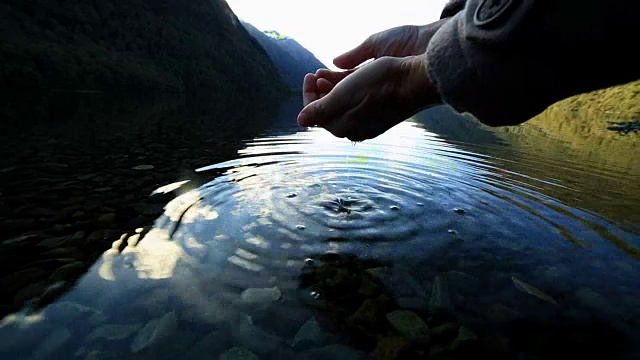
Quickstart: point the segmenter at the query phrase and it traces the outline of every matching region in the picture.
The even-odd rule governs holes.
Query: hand
[[[423,55],[401,58],[383,57],[363,66],[355,71],[334,72],[326,69],[322,70],[322,77],[318,78],[315,74],[306,74],[303,86],[305,106],[297,117],[300,126],[321,126],[337,137],[345,137],[353,141],[360,141],[376,137],[419,111],[426,106],[440,103],[440,98],[434,86],[429,81],[426,71],[426,63]]]
[[[403,57],[421,54],[425,52],[429,42],[438,29],[445,23],[447,19],[443,19],[436,22],[423,26],[407,25],[396,27],[371,35],[357,47],[339,56],[334,59],[334,65],[342,69],[353,69],[367,60],[372,59],[376,59],[384,56]]]

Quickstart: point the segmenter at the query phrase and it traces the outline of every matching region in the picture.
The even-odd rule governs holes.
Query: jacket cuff
[[[429,78],[439,91],[443,102],[460,112],[470,113],[484,124],[491,126],[516,125],[526,121],[545,110],[551,104],[573,95],[635,80],[640,77],[640,68],[631,56],[613,56],[622,53],[634,42],[635,19],[630,14],[638,13],[640,0],[622,0],[614,6],[605,1],[539,2],[532,0],[508,0],[494,1],[468,0],[464,9],[448,20],[436,33],[427,47],[426,66]],[[506,4],[509,8],[502,9],[485,5]]]

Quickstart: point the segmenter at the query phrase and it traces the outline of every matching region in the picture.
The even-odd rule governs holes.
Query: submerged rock
[[[317,320],[313,317],[304,323],[295,336],[292,342],[292,346],[297,349],[313,346],[322,346],[326,338],[326,334],[322,330]]]
[[[411,311],[403,310],[396,310],[387,314],[386,317],[392,326],[402,335],[406,338],[414,342],[423,344],[429,342],[429,329],[427,325],[418,315]]]
[[[246,348],[242,347],[233,347],[222,354],[219,358],[219,360],[260,360],[260,357],[258,356],[250,350]]]
[[[185,359],[194,360],[206,360],[215,359],[217,355],[222,353],[226,349],[232,346],[232,340],[228,332],[221,330],[216,330],[200,339],[192,345],[186,354]]]
[[[54,353],[64,345],[71,338],[71,334],[69,330],[65,328],[57,328],[40,342],[36,348],[33,353],[34,358],[37,359],[43,358],[50,355]]]
[[[398,336],[386,336],[379,339],[376,346],[374,352],[376,360],[397,360],[405,358],[410,347],[410,343],[402,337]]]
[[[89,322],[89,324],[96,325],[106,321],[106,316],[101,312],[95,309],[75,303],[67,301],[60,301],[52,304],[45,309],[45,317],[49,320],[62,324],[70,324],[77,321]]]
[[[269,333],[254,325],[247,319],[242,319],[233,332],[233,336],[239,344],[262,356],[266,356],[275,351],[285,341],[277,336]]]
[[[142,324],[108,324],[99,327],[94,330],[86,337],[85,342],[89,342],[101,339],[115,341],[124,339],[132,335],[142,327]]]
[[[311,349],[302,353],[312,360],[326,360],[330,359],[351,360],[359,360],[364,359],[365,355],[362,351],[359,351],[348,346],[341,344],[332,344],[319,348]]]
[[[170,337],[176,333],[178,328],[177,317],[173,311],[160,318],[152,320],[143,327],[138,333],[131,344],[131,351],[135,353],[145,348],[158,343]]]
[[[522,291],[538,298],[542,300],[553,304],[558,305],[555,299],[550,296],[539,289],[520,280],[512,276],[512,280],[516,288]]]
[[[271,288],[249,288],[243,291],[240,297],[241,301],[245,303],[253,304],[258,303],[267,303],[279,300],[281,298],[282,294],[281,290],[276,286]]]
[[[433,314],[445,312],[453,312],[453,307],[450,298],[446,281],[444,277],[440,276],[436,276],[432,284],[431,294],[429,304],[429,311]]]
[[[461,326],[458,331],[458,336],[454,340],[451,345],[451,351],[457,351],[468,348],[470,346],[476,343],[478,339],[475,333],[471,329],[466,326]]]

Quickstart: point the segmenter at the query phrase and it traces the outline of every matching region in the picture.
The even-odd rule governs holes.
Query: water
[[[92,169],[74,169],[75,178],[95,172],[112,194],[101,197],[100,211],[117,217],[94,252],[87,250],[88,224],[80,237],[75,222],[55,240],[50,227],[32,236],[39,242],[49,239],[61,258],[70,257],[69,244],[75,240],[90,266],[72,287],[74,272],[44,281],[33,274],[46,265],[23,266],[41,255],[15,250],[30,235],[3,243],[5,264],[9,254],[22,256],[13,271],[45,291],[19,311],[6,316],[0,329],[0,351],[5,359],[42,358],[94,359],[257,358],[265,359],[466,358],[476,357],[532,359],[559,358],[566,352],[593,358],[638,358],[640,306],[640,167],[636,160],[638,138],[634,134],[620,135],[597,129],[598,120],[584,118],[593,127],[582,132],[570,130],[570,120],[549,113],[550,123],[567,122],[554,131],[531,125],[509,129],[487,129],[443,107],[433,108],[401,124],[376,139],[354,144],[319,129],[302,129],[294,125],[300,99],[283,104],[277,115],[254,115],[221,133],[205,119],[185,124],[180,108],[165,106],[151,116],[132,116],[141,131],[101,132],[82,150],[112,144],[100,156],[124,157],[121,164],[83,165]],[[55,163],[73,167],[84,157],[59,151]],[[43,184],[19,185],[17,180],[1,190],[33,191]],[[164,204],[162,212],[130,222],[146,208]],[[59,195],[47,206],[57,212],[62,207]],[[73,136],[67,128],[57,141],[67,143]],[[4,172],[15,175],[20,165],[6,164]],[[145,194],[131,199],[122,195],[143,190]],[[15,151],[27,160],[28,145]],[[91,254],[103,253],[94,263]],[[148,179],[130,187],[139,177]],[[110,127],[131,127],[125,122]]]

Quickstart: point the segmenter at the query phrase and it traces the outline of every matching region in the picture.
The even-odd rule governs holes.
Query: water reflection
[[[175,193],[151,228],[111,238],[112,245],[69,292],[41,312],[10,314],[0,329],[0,352],[7,359],[30,357],[49,358],[236,358],[357,359],[369,357],[384,359],[432,357],[560,358],[566,350],[577,356],[633,358],[640,314],[640,265],[637,260],[638,233],[618,225],[622,220],[608,214],[606,201],[594,207],[572,205],[571,201],[588,191],[591,175],[572,169],[570,162],[537,148],[518,148],[524,139],[469,123],[446,108],[435,108],[373,140],[353,145],[320,129],[300,130],[293,122],[300,102],[292,102],[258,135],[244,137],[233,156],[196,169],[203,186],[189,186],[190,182],[157,184],[157,193]],[[594,173],[606,172],[622,186],[638,186],[626,181],[638,168],[604,168],[594,161]],[[615,194],[637,211],[634,195]],[[537,138],[529,133],[526,138],[530,143]]]
[[[0,317],[19,308],[25,303],[46,304],[73,285],[76,278],[88,269],[106,248],[123,234],[132,236],[138,228],[148,229],[163,211],[163,207],[179,189],[195,189],[206,180],[192,170],[197,167],[225,160],[236,155],[243,139],[254,136],[269,126],[279,105],[256,104],[256,109],[235,110],[231,116],[214,99],[178,98],[143,98],[126,95],[116,97],[97,94],[40,93],[34,91],[27,94],[19,92],[0,92],[0,146],[3,156],[0,162]]]

